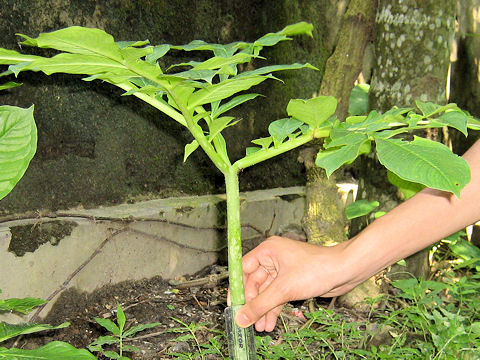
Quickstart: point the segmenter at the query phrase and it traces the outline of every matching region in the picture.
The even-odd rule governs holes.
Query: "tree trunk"
[[[320,95],[330,95],[336,97],[339,101],[336,116],[343,120],[347,113],[349,95],[362,68],[365,49],[368,43],[372,41],[374,18],[374,2],[367,0],[351,0],[344,16],[334,51],[327,61],[325,71],[320,90]],[[346,240],[344,208],[338,194],[334,178],[327,179],[324,170],[315,166],[315,157],[318,150],[318,145],[304,149],[298,159],[305,164],[307,177],[306,192],[306,211],[302,223],[309,242],[322,245],[331,245]]]
[[[440,104],[446,103],[446,88],[451,46],[455,28],[455,14],[456,0],[418,0],[409,2],[402,0],[379,0],[376,22],[376,65],[373,75],[370,92],[371,107],[383,112],[394,106],[402,107],[415,106],[415,100],[428,101]],[[378,162],[371,157],[361,162],[360,170],[362,179],[359,192],[363,198],[377,199],[383,202],[383,210],[388,211],[396,204],[396,193],[388,183],[385,170],[372,171],[379,168]],[[408,268],[400,270],[425,278],[429,273],[428,252],[425,250],[406,259]],[[430,132],[429,137],[433,138],[437,135]],[[383,174],[372,177],[372,173]]]

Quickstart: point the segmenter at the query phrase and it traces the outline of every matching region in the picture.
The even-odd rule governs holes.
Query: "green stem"
[[[292,140],[289,140],[281,144],[277,147],[273,147],[266,149],[262,149],[254,153],[236,161],[233,165],[239,169],[244,169],[248,167],[276,156],[298,147],[307,143],[315,137],[321,137],[323,136],[318,136],[313,132],[311,132],[300,136]]]
[[[224,173],[225,177],[227,204],[227,222],[228,244],[228,264],[231,305],[243,305],[245,301],[242,266],[242,249],[241,234],[240,211],[239,180],[238,182],[238,169],[234,166],[230,166],[228,172]]]

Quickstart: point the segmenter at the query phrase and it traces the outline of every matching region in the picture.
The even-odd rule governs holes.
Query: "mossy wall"
[[[214,193],[223,191],[223,178],[201,151],[197,151],[183,164],[183,146],[192,139],[186,130],[157,111],[133,97],[121,97],[121,91],[109,85],[98,82],[82,82],[79,77],[67,75],[45,76],[41,74],[25,73],[18,79],[24,86],[0,93],[0,103],[25,107],[35,104],[35,117],[39,131],[38,151],[24,177],[10,195],[2,201],[1,210],[7,212],[37,209],[55,209],[79,206],[88,207],[143,198],[190,194]],[[268,32],[277,31],[289,24],[300,21],[312,22],[315,26],[314,38],[298,37],[263,53],[271,63],[311,62],[321,71],[303,70],[278,74],[285,83],[270,81],[258,89],[268,97],[253,101],[236,114],[242,120],[240,124],[226,132],[230,156],[235,159],[241,156],[250,139],[265,135],[268,122],[285,116],[285,107],[290,98],[308,98],[319,88],[327,53],[324,41],[329,36],[324,25],[332,20],[324,18],[331,1],[299,1],[287,0],[271,1],[195,0],[177,1],[155,0],[119,0],[105,1],[83,0],[0,0],[0,47],[18,50],[16,32],[36,37],[40,32],[51,31],[71,25],[98,27],[112,34],[116,40],[140,40],[149,39],[152,44],[171,43],[186,43],[194,39],[225,43],[238,40],[252,41]],[[304,184],[302,165],[296,161],[296,151],[247,170],[241,176],[241,190]]]

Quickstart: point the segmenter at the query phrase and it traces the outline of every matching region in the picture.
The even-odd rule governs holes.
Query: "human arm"
[[[316,296],[335,296],[344,294],[382,269],[477,221],[480,217],[480,141],[477,141],[463,156],[471,167],[471,181],[461,192],[460,198],[439,190],[425,189],[377,220],[352,239],[332,247],[322,247],[278,237],[269,238],[245,256],[243,262],[245,286],[246,304],[237,314],[237,322],[241,327],[254,323],[258,331],[272,331],[282,306],[288,301],[304,299]]]

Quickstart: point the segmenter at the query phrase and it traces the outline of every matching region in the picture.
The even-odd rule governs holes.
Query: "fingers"
[[[279,281],[273,281],[265,290],[261,292],[249,302],[242,307],[237,314],[236,319],[237,325],[241,327],[247,327],[258,321],[266,314],[280,305],[283,305],[288,299],[285,298],[285,292],[282,291],[277,284],[282,283]],[[273,323],[273,318],[265,320],[265,325]]]

